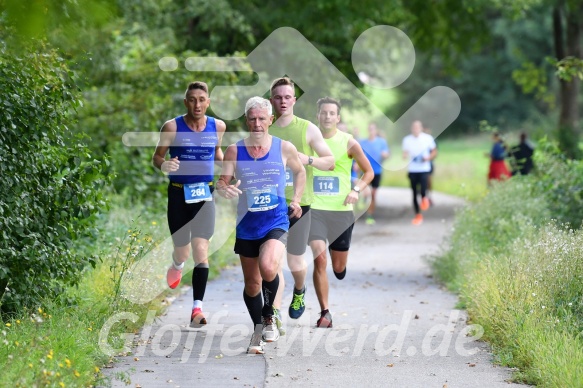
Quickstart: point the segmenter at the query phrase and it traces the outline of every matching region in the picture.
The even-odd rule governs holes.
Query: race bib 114
[[[313,183],[313,188],[314,194],[319,195],[339,195],[339,178],[330,176],[314,176]]]

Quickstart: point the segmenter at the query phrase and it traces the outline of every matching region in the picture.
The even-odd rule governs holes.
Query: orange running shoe
[[[428,198],[427,197],[423,197],[420,205],[420,209],[423,211],[426,211],[430,206],[430,202]]]
[[[167,281],[168,285],[171,289],[175,289],[180,283],[182,275],[182,269],[177,269],[172,265],[171,265],[167,272]]]
[[[423,216],[421,214],[417,214],[413,220],[412,219],[412,224],[414,225],[418,225],[422,224],[423,220]]]
[[[190,327],[200,327],[207,324],[206,318],[205,317],[201,309],[202,308],[193,308],[192,312],[191,317]]]

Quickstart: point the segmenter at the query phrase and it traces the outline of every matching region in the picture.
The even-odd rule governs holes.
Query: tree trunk
[[[0,313],[2,312],[2,308],[1,310],[2,304],[2,299],[5,293],[6,289],[6,288],[8,285],[8,279],[0,279]]]
[[[571,158],[576,158],[580,157],[579,140],[579,132],[578,123],[579,119],[578,104],[578,99],[580,87],[580,81],[578,77],[573,77],[570,81],[560,80],[560,110],[558,134],[560,148]],[[556,7],[554,11],[553,18],[555,49],[558,61],[569,56],[581,59],[583,57],[581,46],[581,24],[580,19],[583,14],[583,4],[571,8],[563,9],[564,12],[563,16],[560,7]],[[562,20],[561,16],[565,17],[566,25],[566,34],[563,36]]]

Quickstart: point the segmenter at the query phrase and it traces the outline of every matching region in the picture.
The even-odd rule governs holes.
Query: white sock
[[[193,309],[198,308],[200,308],[202,311],[203,302],[199,300],[194,300],[193,305]]]
[[[182,270],[184,267],[184,262],[179,265],[176,263],[174,259],[172,260],[173,264],[173,267],[178,270]]]

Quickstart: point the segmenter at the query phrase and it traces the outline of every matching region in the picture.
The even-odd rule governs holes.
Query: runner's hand
[[[175,172],[179,169],[180,161],[178,160],[178,156],[163,162],[160,167],[161,171],[165,173]]]
[[[346,197],[344,203],[345,206],[349,204],[354,204],[358,202],[359,198],[359,194],[353,190],[351,190],[351,191]]]
[[[223,188],[219,189],[219,194],[225,198],[230,199],[238,197],[243,192],[238,188],[241,183],[239,179],[235,185],[228,185]]]
[[[302,215],[302,209],[298,202],[291,202],[289,206],[289,212],[288,210],[289,218],[300,218]]]

